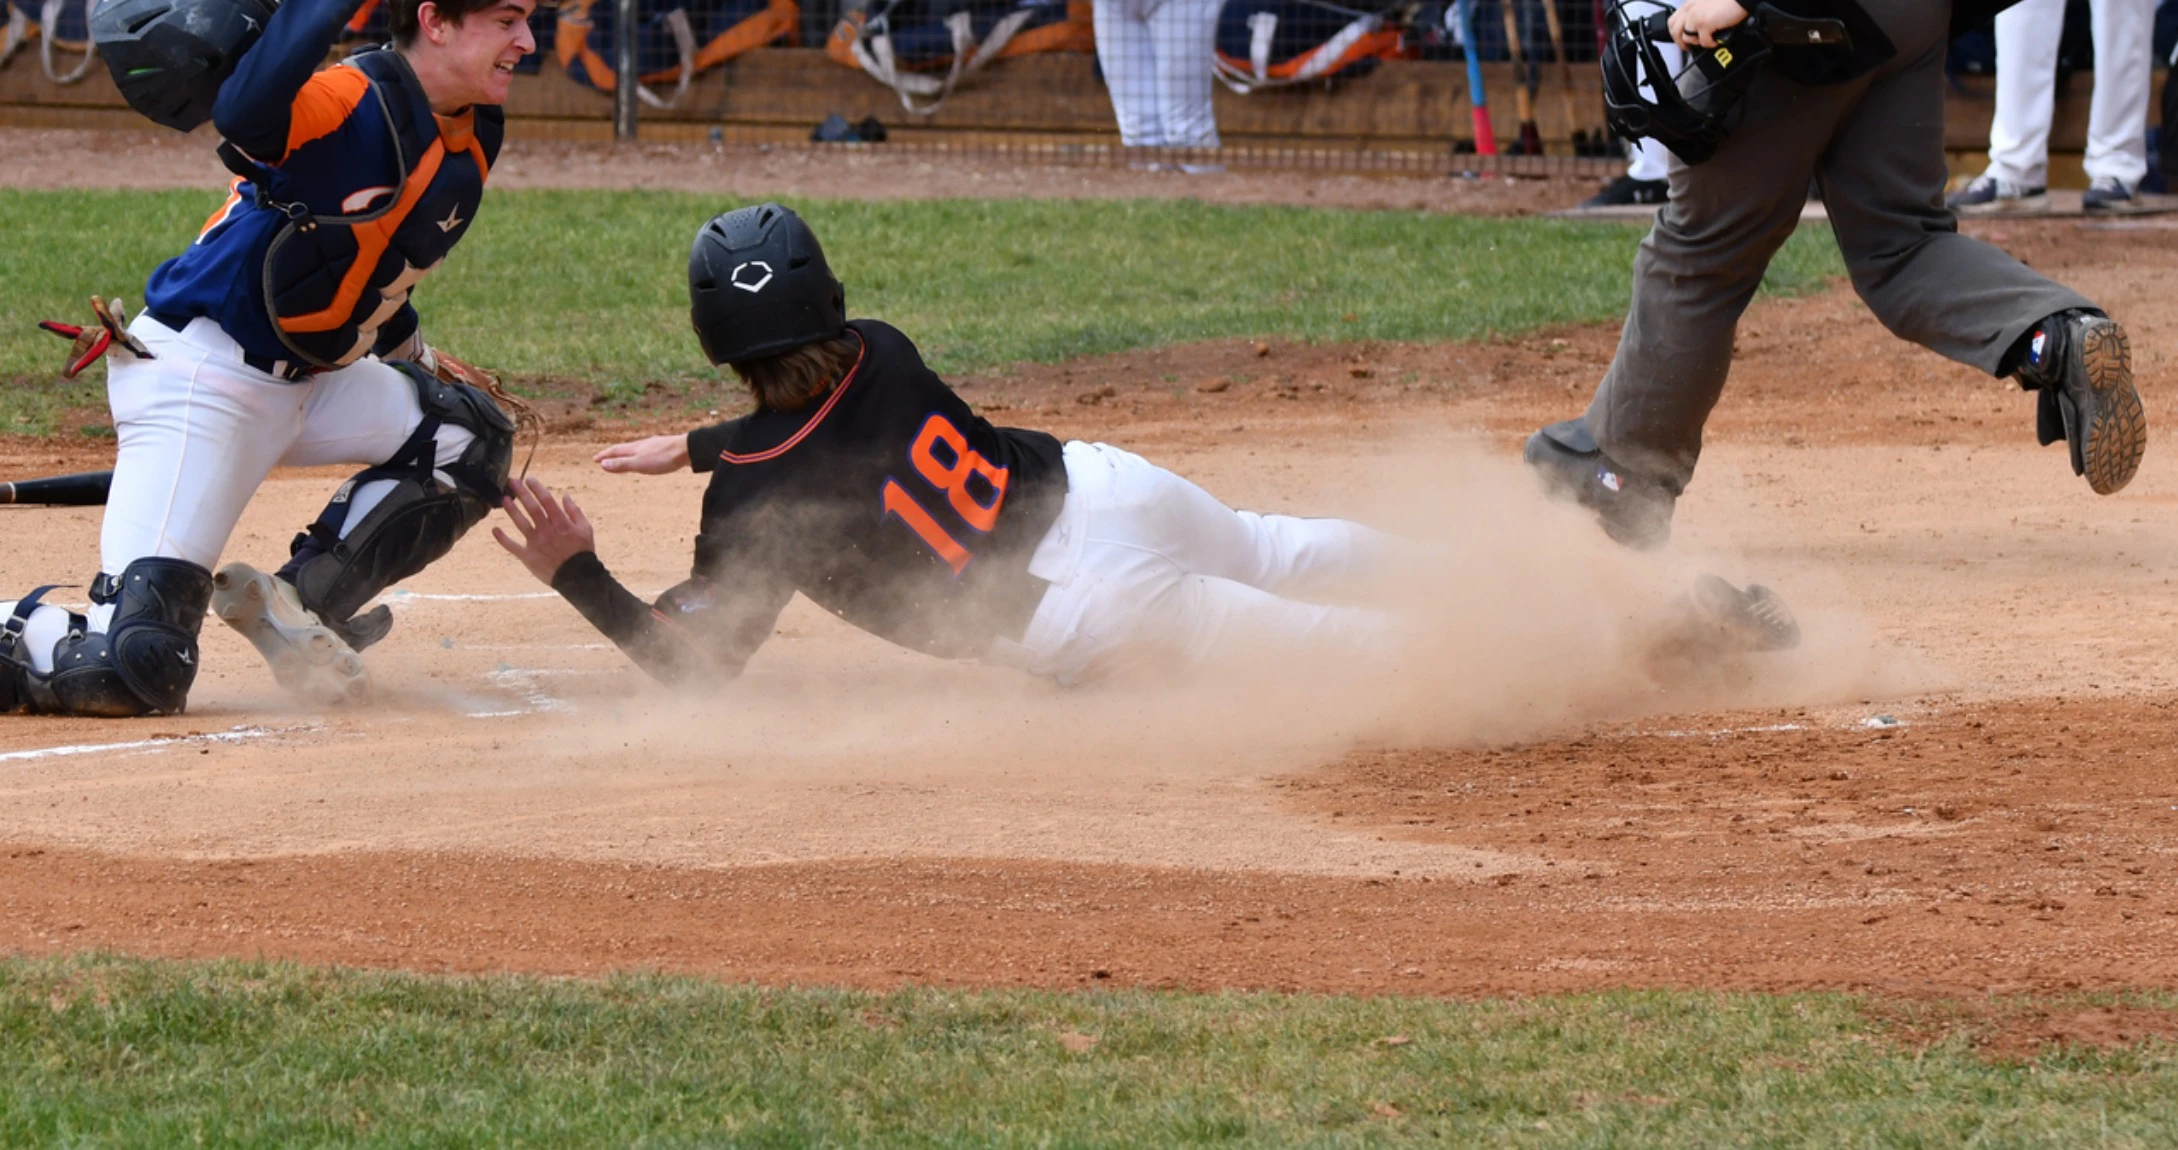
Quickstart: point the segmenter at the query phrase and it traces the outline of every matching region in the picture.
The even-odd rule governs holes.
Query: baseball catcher
[[[257,0],[112,0],[101,8],[101,46],[111,61],[133,37],[158,59],[174,59],[172,104],[139,89],[130,97],[185,122],[209,92],[223,160],[237,174],[229,195],[183,252],[154,270],[127,340],[108,344],[108,395],[120,443],[101,535],[102,565],[83,616],[41,603],[47,587],[0,605],[0,709],[109,716],[180,712],[196,673],[198,632],[209,608],[253,642],[284,686],[324,702],[360,697],[369,683],[358,652],[386,634],[390,612],[357,613],[380,590],[441,556],[503,496],[514,426],[483,389],[441,379],[408,295],[469,230],[501,141],[502,103],[516,62],[535,48],[526,22],[534,0],[391,0],[392,45],[316,70],[359,0],[285,0],[239,60],[198,67],[156,48],[255,32]],[[338,491],[274,575],[237,562],[211,574],[244,507],[274,465],[366,464]]]
[[[1853,286],[1875,316],[1898,336],[2037,392],[2037,439],[2067,444],[2071,468],[2098,494],[2116,493],[2131,480],[2145,451],[2147,428],[2123,329],[2091,301],[1988,244],[1957,234],[1955,215],[1943,205],[1944,55],[1952,29],[1987,19],[2008,0],[1779,0],[1746,8],[1737,0],[1690,0],[1674,12],[1652,0],[1619,0],[1612,7],[1603,73],[1614,127],[1671,146],[1670,196],[1635,260],[1632,301],[1615,358],[1583,416],[1543,428],[1529,439],[1524,456],[1549,489],[1593,510],[1612,539],[1641,548],[1665,543],[1676,501],[1694,476],[1704,425],[1727,380],[1737,323],[1773,255],[1795,229],[1811,178],[1819,186]],[[1651,42],[1660,33],[1678,41],[1691,60],[1670,83],[1641,83],[1664,67]]]

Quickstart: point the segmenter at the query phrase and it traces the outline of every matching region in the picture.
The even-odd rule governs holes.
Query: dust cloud
[[[762,648],[740,680],[693,695],[651,691],[612,704],[612,714],[554,734],[555,750],[577,755],[700,757],[734,764],[748,778],[872,780],[1008,775],[1141,781],[1182,776],[1255,776],[1307,766],[1360,745],[1493,745],[1652,714],[1821,705],[1928,689],[1942,674],[1883,644],[1820,570],[1764,568],[1714,545],[1639,554],[1610,543],[1582,511],[1544,500],[1517,459],[1475,442],[1391,453],[1367,491],[1406,493],[1398,503],[1339,508],[1412,541],[1412,551],[1381,579],[1347,589],[1347,601],[1390,613],[1397,641],[1370,651],[1257,649],[1230,664],[1184,669],[1156,660],[1069,690],[998,667],[944,662],[900,651],[812,610],[791,627],[807,637]],[[1797,614],[1804,639],[1791,651],[1682,650],[1690,586],[1703,573],[1778,587]]]

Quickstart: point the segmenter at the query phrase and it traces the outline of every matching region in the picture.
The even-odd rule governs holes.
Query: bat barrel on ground
[[[0,504],[95,506],[106,504],[113,475],[111,470],[36,478],[10,482],[0,482]]]

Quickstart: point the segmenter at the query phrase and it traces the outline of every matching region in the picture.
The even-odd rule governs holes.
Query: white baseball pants
[[[1320,593],[1381,571],[1402,549],[1395,538],[1348,520],[1267,515],[1231,509],[1195,484],[1115,446],[1075,441],[1063,447],[1069,489],[1061,511],[1031,559],[1030,573],[1051,583],[1019,643],[1000,639],[988,659],[1068,684],[1132,659],[1165,657],[1193,664],[1232,662],[1263,651],[1363,654],[1385,650],[1396,633],[1390,615],[1371,610],[1303,602],[1286,596]]]
[[[1996,17],[1997,76],[1995,113],[1990,127],[1990,174],[2025,187],[2046,187],[2048,143],[2054,111],[2056,66],[2065,0],[2022,0]],[[2131,190],[2145,177],[2147,109],[2151,91],[2153,0],[2090,0],[2095,65],[2084,166],[2089,179],[2115,178]]]
[[[129,329],[157,358],[141,361],[118,351],[108,356],[108,397],[118,436],[117,462],[101,531],[101,570],[118,575],[133,559],[155,556],[179,558],[213,570],[241,512],[275,465],[377,464],[390,458],[419,426],[423,414],[410,378],[372,358],[292,384],[245,365],[240,347],[211,319],[197,318],[180,333],[140,315]],[[26,623],[25,638],[35,671],[50,673],[52,645],[67,633],[67,611],[42,604]],[[437,463],[457,461],[474,437],[468,430],[448,425],[435,434]],[[393,487],[392,481],[378,481],[355,491],[347,524],[353,526]],[[112,607],[94,604],[88,615],[91,631],[105,631]],[[13,610],[13,600],[0,602],[0,618]]]
[[[1125,147],[1217,148],[1219,141],[1212,102],[1216,27],[1223,0],[1094,0],[1094,25],[1098,56]]]
[[[1627,174],[1630,178],[1646,181],[1659,181],[1668,179],[1671,154],[1664,144],[1646,137],[1628,142],[1629,164]],[[1675,42],[1657,44],[1661,56],[1667,67],[1675,73],[1683,64],[1684,55],[1681,46]],[[1660,0],[1665,6],[1675,9],[1680,5],[1681,0]]]

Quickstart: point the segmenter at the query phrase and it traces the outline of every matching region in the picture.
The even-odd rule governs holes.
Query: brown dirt
[[[214,625],[188,716],[126,723],[12,718],[0,734],[0,951],[250,955],[431,970],[682,970],[771,983],[1242,987],[1482,995],[1629,986],[1864,989],[1933,994],[2178,987],[2178,778],[2174,763],[2178,470],[2159,446],[2124,494],[2099,500],[2032,439],[2028,397],[1890,339],[1845,291],[1757,305],[1742,328],[1741,360],[1669,555],[1631,557],[1532,494],[1514,459],[1521,434],[1580,407],[1612,349],[1608,326],[1456,346],[1212,343],[978,376],[965,393],[1000,419],[1133,446],[1245,506],[1367,516],[1444,544],[1447,556],[1402,673],[1114,685],[1074,692],[897,652],[798,602],[742,683],[698,699],[660,693],[539,588],[480,532],[394,598],[398,628],[370,657],[385,698],[365,711],[313,715],[284,700],[246,644]],[[2108,304],[2130,327],[2153,426],[2166,427],[2178,230],[2144,222],[2014,224],[1986,234]],[[1698,568],[1771,583],[1793,600],[1809,636],[1799,652],[1687,671],[1643,663],[1624,628]],[[648,593],[684,570],[700,483],[693,476],[611,480],[583,462],[621,426],[562,432],[536,468],[591,507],[615,571]],[[87,573],[97,554],[95,511],[7,508],[0,587]],[[1979,1019],[1991,1051],[2171,1032],[2165,1014],[2117,1007]],[[340,476],[280,472],[246,515],[229,553],[267,562]],[[105,444],[0,440],[6,475],[98,466]]]

